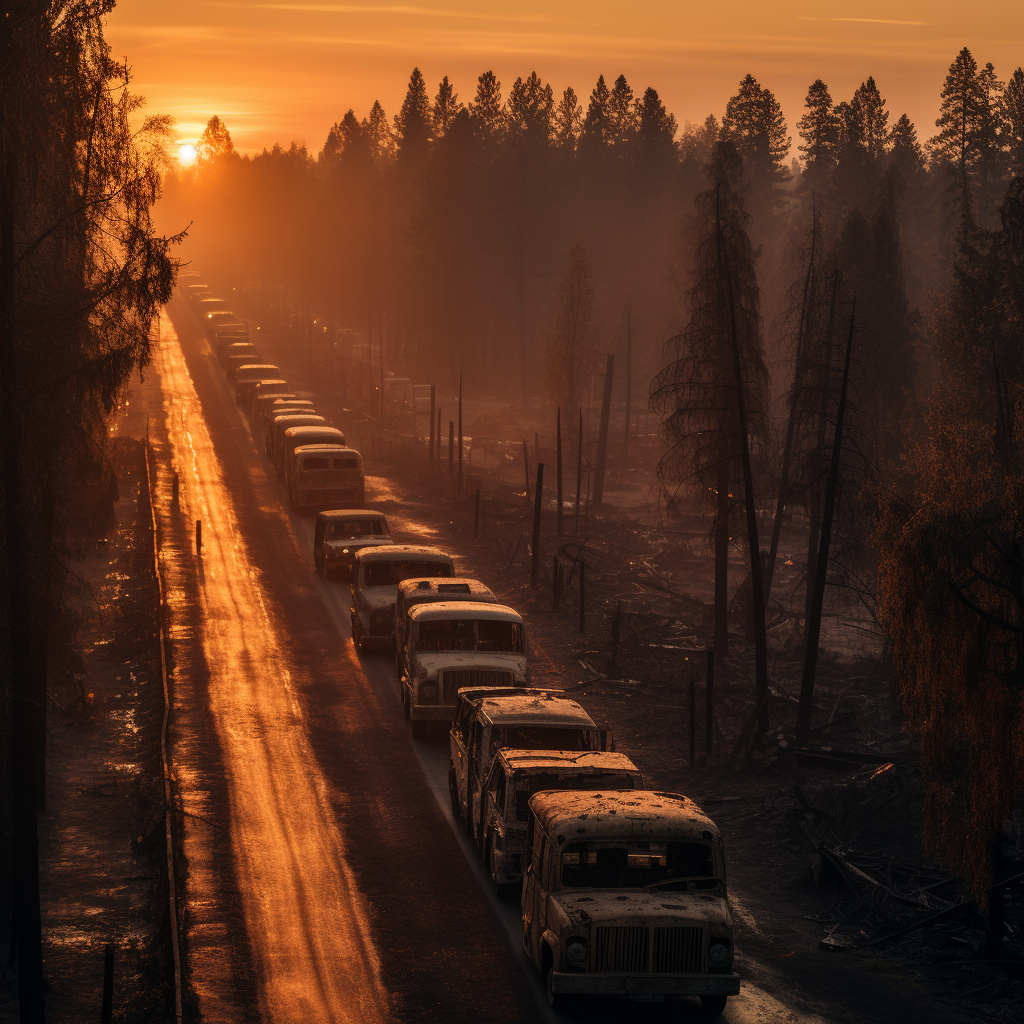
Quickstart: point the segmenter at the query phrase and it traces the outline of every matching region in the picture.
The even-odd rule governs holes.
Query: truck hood
[[[370,611],[381,610],[393,610],[397,597],[397,584],[388,586],[370,587],[362,587],[359,591],[361,603]]]
[[[658,892],[630,890],[561,890],[550,896],[562,909],[574,927],[585,927],[592,924],[619,923],[668,923],[669,919],[725,929],[733,928],[727,899],[713,894]]]
[[[340,554],[347,549],[350,554],[367,547],[389,545],[393,543],[390,538],[378,537],[370,537],[366,538],[357,538],[349,540],[325,540],[323,546],[326,553]],[[374,589],[384,589],[382,588],[370,588]]]
[[[513,672],[519,679],[525,676],[527,663],[525,655],[513,653],[475,652],[428,652],[415,654],[413,668],[417,678],[436,678],[438,671],[465,669]]]

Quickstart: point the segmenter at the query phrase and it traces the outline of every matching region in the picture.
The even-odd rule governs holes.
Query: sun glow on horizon
[[[189,143],[184,143],[179,146],[177,152],[177,157],[178,161],[184,168],[193,165],[196,159],[197,154],[195,146]]]

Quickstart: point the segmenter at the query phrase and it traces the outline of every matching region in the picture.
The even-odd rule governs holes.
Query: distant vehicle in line
[[[394,623],[396,667],[401,680],[408,612],[417,605],[447,601],[470,601],[488,603],[499,603],[492,591],[479,581],[466,577],[430,578],[404,580],[398,587],[396,597]]]
[[[327,426],[326,418],[310,410],[296,410],[275,413],[268,424],[265,441],[268,457],[274,462],[279,478],[283,475],[283,471],[278,462],[278,455],[284,440],[284,435],[287,429],[298,426]]]
[[[727,897],[724,850],[719,830],[691,799],[675,794],[642,790],[631,792],[541,792],[531,798],[526,843],[528,853],[521,900],[524,950],[543,978],[550,1005],[559,1010],[574,996],[617,997],[645,1001],[698,995],[706,1014],[718,1017],[724,1010],[729,996],[739,993],[740,978],[733,970],[733,924]]]
[[[324,425],[292,425],[285,429],[277,456],[277,469],[279,477],[290,491],[292,484],[292,474],[295,467],[294,451],[300,446],[328,444],[342,446],[346,446],[346,439],[339,429]]]
[[[197,298],[196,308],[202,322],[205,326],[206,320],[206,315],[215,312],[228,312],[227,303],[223,299],[207,295]],[[234,314],[230,315],[234,318]]]
[[[343,572],[350,572],[357,552],[365,548],[394,544],[385,515],[379,512],[363,509],[335,509],[320,512],[317,516],[314,534],[314,564],[319,572],[326,577]]]
[[[241,322],[233,312],[223,309],[211,309],[202,313],[202,325],[205,333],[211,342],[215,342],[217,329],[222,326],[238,326]]]
[[[518,612],[503,604],[466,601],[443,601],[412,607],[407,614],[408,625],[400,677],[405,718],[414,735],[422,735],[428,722],[452,722],[458,693],[461,688],[479,686],[530,686],[524,622]]]
[[[278,401],[294,400],[295,396],[288,391],[282,394],[264,393],[258,387],[253,399],[251,422],[252,434],[254,438],[265,435],[267,424]]]
[[[324,444],[298,446],[293,453],[294,464],[291,475],[290,498],[296,512],[318,512],[340,506],[359,506],[365,503],[365,487],[360,452],[342,445]]]
[[[275,397],[290,394],[289,385],[287,381],[281,378],[261,378],[255,385],[246,411],[251,425],[255,428],[255,417],[257,409],[257,399],[271,396]]]
[[[260,361],[261,355],[254,345],[249,340],[230,342],[221,346],[218,351],[218,359],[222,367],[227,369],[229,360],[236,359],[242,359],[246,361],[237,365],[254,364]]]
[[[352,595],[351,610],[352,638],[357,649],[362,649],[365,640],[385,641],[393,638],[393,618],[398,585],[405,579],[425,577],[450,577],[454,575],[454,561],[449,555],[437,547],[405,544],[364,549],[356,553],[352,571],[351,588]]]
[[[500,749],[483,788],[478,831],[482,861],[498,891],[502,892],[521,882],[530,798],[540,791],[583,790],[607,791],[644,789],[641,772],[625,754],[606,751],[573,751]]]
[[[251,401],[253,391],[257,382],[262,379],[281,379],[281,371],[279,367],[273,364],[256,363],[243,365],[237,368],[235,374],[235,383],[236,399],[245,409]]]
[[[501,686],[477,686],[460,689],[450,733],[449,789],[454,817],[465,820],[467,833],[479,846],[479,799],[494,758],[500,748],[579,751],[612,749],[611,731],[599,728],[581,706],[559,690]]]

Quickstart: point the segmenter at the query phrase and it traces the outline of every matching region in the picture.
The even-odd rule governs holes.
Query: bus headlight
[[[581,938],[577,937],[569,940],[566,945],[565,950],[566,957],[570,964],[576,967],[581,967],[586,963],[588,956],[588,949],[586,941]]]

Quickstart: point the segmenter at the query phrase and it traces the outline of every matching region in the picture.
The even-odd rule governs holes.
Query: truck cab
[[[489,603],[499,603],[491,590],[475,579],[460,577],[442,578],[426,578],[405,580],[399,585],[396,597],[394,625],[395,629],[396,668],[400,680],[402,675],[408,612],[417,605],[447,601],[471,601]]]
[[[722,1014],[728,997],[739,992],[740,977],[733,972],[733,924],[727,896],[724,849],[718,829],[693,801],[682,795],[648,791],[548,792],[532,796],[526,838],[527,857],[521,901],[524,950],[543,978],[551,1006],[561,1009],[572,996],[617,997],[648,1002],[698,995],[707,1014]]]
[[[454,817],[465,821],[467,834],[478,843],[480,795],[498,751],[505,747],[530,750],[598,751],[612,746],[610,732],[597,726],[582,707],[559,690],[493,685],[459,689],[450,735],[449,787]]]
[[[364,548],[392,545],[393,541],[386,518],[383,513],[364,509],[336,509],[320,512],[317,516],[314,533],[314,563],[318,571],[326,577],[339,572],[349,573],[354,562],[356,553]]]
[[[388,641],[393,637],[394,608],[398,586],[405,579],[425,577],[450,577],[454,575],[454,562],[450,555],[435,547],[404,544],[362,549],[356,553],[352,571],[351,588],[352,595],[351,618],[353,641],[357,649],[362,649],[365,640]]]
[[[459,689],[469,686],[528,686],[530,681],[527,659],[525,627],[521,616],[511,608],[497,603],[464,600],[442,601],[415,605],[407,612],[407,629],[400,677],[405,717],[414,735],[422,735],[427,722],[452,722]]]
[[[365,488],[361,457],[359,451],[337,444],[314,444],[297,447],[293,453],[294,465],[291,475],[290,495],[293,508],[298,512],[317,512],[339,506],[359,506],[365,503]]]
[[[607,751],[575,751],[503,749],[498,752],[484,786],[480,806],[480,851],[483,862],[499,894],[521,883],[529,814],[529,801],[536,793],[545,791],[582,790],[608,791],[644,789],[642,774],[625,754]]]

